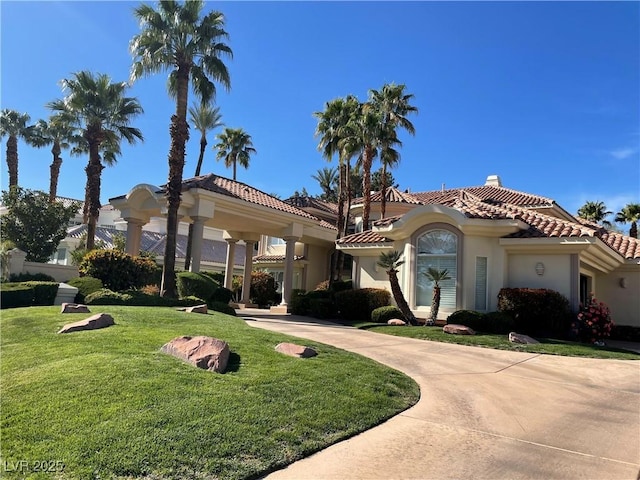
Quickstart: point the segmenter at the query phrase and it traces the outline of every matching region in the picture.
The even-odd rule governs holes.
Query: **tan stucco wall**
[[[596,299],[605,303],[609,306],[614,323],[620,325],[629,325],[640,327],[640,270],[636,265],[634,270],[628,267],[622,267],[606,275],[598,275],[595,280],[595,285],[594,292]],[[624,278],[624,289],[621,285],[621,278]]]
[[[508,274],[506,286],[512,288],[545,288],[557,291],[569,299],[571,295],[571,273],[570,255],[517,254],[510,254],[508,257]],[[543,262],[545,269],[543,276],[537,275],[535,269],[537,262]]]
[[[329,278],[328,265],[329,249],[327,248],[315,245],[307,245],[306,248],[305,256],[308,261],[306,268],[306,278],[302,287],[306,290],[312,290],[320,283]]]
[[[462,276],[459,276],[459,282],[463,289],[462,294],[462,309],[476,310],[475,300],[476,274],[476,261],[477,257],[487,257],[487,307],[486,311],[493,311],[497,310],[497,295],[505,283],[507,268],[506,262],[507,256],[502,246],[500,246],[497,238],[493,238],[474,236],[465,236],[463,255],[463,269]]]

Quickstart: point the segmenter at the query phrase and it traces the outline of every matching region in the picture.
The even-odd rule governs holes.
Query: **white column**
[[[286,247],[284,273],[283,279],[282,298],[281,305],[286,306],[290,300],[293,282],[293,267],[295,248],[297,237],[285,237]]]
[[[203,217],[196,216],[192,217],[193,225],[192,240],[191,259],[190,272],[199,272],[201,260],[204,227],[204,223],[208,217]]]
[[[232,284],[234,268],[235,248],[237,241],[236,239],[226,239],[227,245],[226,259],[225,274],[224,287],[231,290],[232,288]]]
[[[244,273],[242,295],[241,303],[250,304],[250,286],[251,282],[252,262],[253,253],[255,242],[254,240],[245,240],[245,258]]]
[[[143,223],[141,220],[130,218],[125,219],[127,223],[126,242],[126,253],[130,255],[135,256],[139,255],[140,251],[141,239],[141,235]]]

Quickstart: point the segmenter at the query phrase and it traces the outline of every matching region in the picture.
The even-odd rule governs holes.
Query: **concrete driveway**
[[[640,362],[573,358],[486,349],[388,336],[295,316],[274,316],[258,310],[237,311],[251,326],[280,332],[328,344],[366,356],[408,374],[420,385],[421,397],[417,404],[381,425],[317,453],[267,477],[273,479],[586,479],[638,480],[640,468]]]

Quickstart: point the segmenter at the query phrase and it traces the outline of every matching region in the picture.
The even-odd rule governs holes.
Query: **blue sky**
[[[615,212],[628,202],[640,200],[640,2],[481,2],[208,2],[206,8],[224,12],[234,58],[227,63],[233,80],[230,93],[220,88],[216,99],[227,126],[244,128],[253,138],[258,154],[252,158],[249,170],[238,169],[238,180],[285,198],[305,186],[312,195],[321,192],[311,175],[328,164],[317,150],[313,112],[323,110],[325,102],[351,93],[365,101],[368,90],[388,82],[405,83],[420,113],[412,118],[416,131],[415,137],[402,134],[401,165],[393,172],[402,189],[421,190],[481,185],[489,174],[500,174],[504,186],[552,198],[573,214],[586,200],[604,201]],[[1,1],[1,107],[30,113],[33,121],[50,115],[44,104],[63,95],[58,82],[80,69],[109,74],[115,82],[128,79],[131,60],[127,44],[139,30],[131,11],[139,2],[33,2]],[[125,147],[118,164],[103,171],[101,201],[123,194],[138,183],[164,184],[168,175],[169,121],[175,106],[166,94],[164,74],[140,80],[128,92],[139,99],[146,112],[133,122],[145,135],[145,143]],[[20,143],[19,183],[26,188],[48,190],[50,149],[35,149]],[[83,199],[86,158],[65,155],[58,194]],[[193,176],[199,148],[199,132],[192,131],[184,177]],[[207,150],[203,171],[231,177],[232,173]],[[1,187],[8,188],[4,140],[2,146]]]

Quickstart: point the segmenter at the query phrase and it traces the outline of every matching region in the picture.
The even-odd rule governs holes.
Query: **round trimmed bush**
[[[88,305],[128,305],[132,298],[131,294],[123,293],[117,293],[107,288],[103,288],[88,295],[85,299],[85,303]]]
[[[218,285],[212,278],[202,273],[190,272],[181,272],[177,274],[177,285],[178,293],[180,297],[194,296],[205,300],[205,302],[211,299]]]
[[[228,304],[231,300],[233,296],[233,292],[231,290],[224,287],[218,287],[214,292],[211,298],[213,302],[219,302]]]
[[[371,321],[377,323],[383,323],[387,324],[388,320],[396,318],[405,321],[405,317],[404,316],[398,307],[390,305],[391,306],[385,306],[374,309],[371,314]]]
[[[227,303],[220,302],[214,301],[207,307],[211,310],[233,316],[237,316],[234,308],[232,307]]]
[[[78,292],[74,300],[77,303],[84,303],[86,296],[90,294],[103,288],[103,284],[100,279],[88,276],[83,277],[79,277],[73,278],[66,283],[74,287],[78,288]]]
[[[482,325],[482,321],[483,313],[471,310],[459,310],[449,315],[447,319],[447,324],[455,324],[464,325],[474,330],[479,331],[483,331]]]

